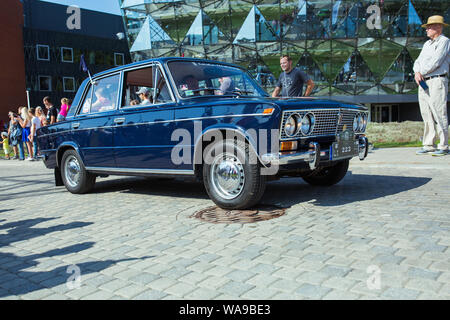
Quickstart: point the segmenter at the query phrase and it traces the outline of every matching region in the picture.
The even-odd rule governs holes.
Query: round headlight
[[[360,114],[358,116],[358,131],[361,132],[363,131],[364,127],[364,121],[363,116],[364,115]]]
[[[303,135],[307,135],[311,133],[313,125],[315,120],[313,115],[311,114],[307,114],[302,118],[301,125],[301,131]]]
[[[355,133],[358,129],[358,115],[357,113],[354,117],[353,124],[353,130]]]
[[[290,115],[286,121],[284,129],[286,135],[291,136],[295,135],[295,134],[297,130],[297,117],[294,116],[294,115]]]
[[[363,121],[363,125],[361,131],[361,132],[365,132],[367,125],[367,114],[365,113],[362,114]]]

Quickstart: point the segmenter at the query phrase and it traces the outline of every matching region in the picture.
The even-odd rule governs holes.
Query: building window
[[[38,44],[36,48],[37,48],[37,59],[43,61],[50,61],[49,48],[49,46],[47,45],[40,45]]]
[[[62,62],[74,63],[73,62],[73,50],[72,48],[62,47],[61,50],[61,54]]]
[[[114,62],[115,66],[120,66],[124,65],[124,54],[120,53],[114,53]]]
[[[75,92],[75,79],[72,77],[63,77],[63,84],[64,92]]]
[[[51,91],[51,77],[49,76],[41,76],[41,74],[38,78],[39,84],[39,91]]]

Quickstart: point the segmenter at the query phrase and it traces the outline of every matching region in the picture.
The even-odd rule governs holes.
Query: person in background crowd
[[[50,97],[48,96],[47,96],[43,98],[43,102],[48,111],[47,112],[46,125],[50,125],[56,123],[57,121],[58,112],[57,108],[53,104]]]
[[[22,128],[19,123],[17,119],[18,115],[14,114],[13,112],[9,112],[10,122],[10,124],[8,130],[8,134],[10,138],[10,143],[13,147],[14,153],[14,159],[24,160],[24,150],[22,140]]]
[[[31,130],[31,117],[28,112],[28,108],[26,107],[22,107],[21,110],[20,117],[17,117],[19,123],[23,129],[22,134],[22,142],[25,142],[26,146],[27,146],[28,156],[25,160],[31,161],[33,160],[32,155],[32,144],[30,140],[29,141],[29,137]]]
[[[38,152],[38,147],[37,143],[36,134],[38,129],[41,128],[41,123],[40,119],[36,116],[36,113],[34,108],[29,109],[29,115],[32,117],[31,122],[32,123],[31,127],[31,131],[29,136],[29,140],[30,140],[33,146],[33,151],[32,156],[33,160],[37,160]]]
[[[38,106],[35,111],[36,115],[40,120],[41,124],[41,128],[43,126],[45,126],[46,121],[46,117],[42,109],[42,107]]]
[[[315,85],[312,79],[310,79],[308,75],[299,69],[300,68],[293,67],[293,62],[291,58],[287,55],[283,55],[280,59],[280,65],[283,72],[280,76],[271,97],[276,97],[281,93],[281,97],[301,97],[303,93],[303,88],[305,82],[307,86],[304,96],[306,97],[310,95]]]
[[[449,153],[448,136],[448,122],[447,107],[448,85],[448,76],[450,61],[450,41],[447,37],[443,35],[443,28],[449,24],[444,23],[444,17],[436,15],[428,18],[428,22],[421,26],[426,29],[426,34],[430,39],[425,43],[419,56],[415,62],[413,67],[415,74],[415,80],[419,88],[418,96],[420,109],[424,123],[423,148],[415,153],[420,155],[430,153],[434,156],[442,156]],[[437,151],[435,148],[436,133],[438,134],[440,140]]]
[[[61,101],[61,106],[60,111],[57,117],[57,122],[64,121],[65,121],[70,107],[69,104],[69,99],[67,98],[62,98]]]
[[[9,142],[8,133],[6,132],[2,132],[1,134],[2,140],[0,143],[1,144],[3,145],[3,149],[5,154],[5,158],[6,160],[10,160],[10,151]]]

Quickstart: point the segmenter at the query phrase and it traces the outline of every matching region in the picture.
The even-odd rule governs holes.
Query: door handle
[[[125,118],[115,118],[114,121],[116,124],[121,124],[125,122]]]
[[[80,123],[73,123],[72,126],[73,129],[78,129],[80,125]]]

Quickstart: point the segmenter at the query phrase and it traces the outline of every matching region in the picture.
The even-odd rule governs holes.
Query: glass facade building
[[[425,31],[421,26],[430,15],[443,15],[446,22],[450,21],[450,0],[408,0],[352,1],[318,0],[309,1],[297,0],[119,0],[121,6],[132,58],[136,60],[165,56],[179,56],[205,58],[235,63],[249,70],[268,92],[272,91],[281,72],[279,60],[281,54],[289,54],[296,64],[312,78],[316,85],[312,95],[319,97],[330,97],[348,101],[364,103],[372,107],[372,121],[389,121],[404,120],[418,117],[417,90],[413,75],[413,64],[427,38]],[[446,28],[444,33],[449,36],[450,28]]]

